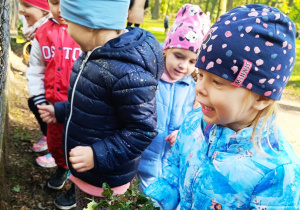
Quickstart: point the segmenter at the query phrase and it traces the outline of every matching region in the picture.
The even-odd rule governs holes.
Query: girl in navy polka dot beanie
[[[147,195],[152,196],[156,204],[164,209],[243,209],[300,209],[300,161],[280,129],[275,123],[276,109],[276,101],[280,100],[284,88],[292,72],[295,59],[295,34],[294,23],[277,9],[262,5],[247,5],[235,8],[220,17],[207,34],[204,39],[196,65],[198,69],[198,78],[196,86],[196,100],[201,104],[201,108],[191,111],[183,122],[179,130],[175,144],[172,148],[172,154],[168,159],[168,165],[164,168],[162,176],[152,183],[145,191]]]
[[[271,8],[263,5],[248,5],[233,9],[218,19],[204,39],[201,52],[196,66],[199,68],[223,78],[232,82],[232,86],[243,87],[271,99],[280,100],[284,88],[292,72],[295,58],[295,30],[294,23],[285,15],[275,8]]]

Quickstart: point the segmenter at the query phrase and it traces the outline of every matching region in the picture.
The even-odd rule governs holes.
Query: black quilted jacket
[[[128,32],[108,42],[102,47],[94,49],[90,54],[84,53],[75,61],[71,75],[67,101],[54,104],[57,121],[65,124],[64,137],[64,150],[72,175],[94,186],[102,187],[103,182],[107,182],[112,187],[120,186],[131,181],[136,173],[141,154],[157,134],[155,93],[159,79],[164,71],[164,60],[160,45],[151,33],[139,28],[130,28]],[[95,166],[92,170],[81,173],[75,171],[69,161],[69,150],[77,146],[91,146],[93,150]]]

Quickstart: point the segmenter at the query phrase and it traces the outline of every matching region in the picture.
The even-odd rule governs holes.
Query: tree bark
[[[232,9],[233,1],[234,0],[228,0],[226,11],[228,11]]]
[[[212,20],[213,13],[216,5],[218,2],[218,0],[213,0],[212,5],[212,7],[210,13],[210,19]]]
[[[207,13],[208,12],[209,0],[207,0],[206,3],[205,9],[204,12]]]
[[[155,3],[152,15],[152,19],[153,19],[157,20],[159,17],[160,4],[160,0],[155,0]]]
[[[226,13],[227,0],[220,0],[219,10],[218,15],[218,17]]]
[[[219,0],[219,6],[217,16],[217,18],[221,16],[221,15],[226,13],[226,10],[227,0]]]

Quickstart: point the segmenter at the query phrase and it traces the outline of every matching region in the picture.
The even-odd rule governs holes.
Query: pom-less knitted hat
[[[204,14],[198,5],[185,4],[178,12],[173,24],[165,40],[163,49],[173,48],[177,48],[189,50],[193,52],[198,53],[204,36],[208,31],[210,27],[210,22],[209,17],[207,17],[205,13]]]
[[[212,27],[204,39],[196,65],[196,67],[219,76],[227,80],[231,81],[234,86],[239,87],[243,87],[259,94],[275,100],[280,100],[282,92],[288,81],[293,69],[295,58],[295,32],[294,23],[277,9],[263,5],[247,5],[232,9],[227,13],[221,16]]]
[[[125,28],[128,12],[129,4],[130,0],[70,0],[60,0],[61,13],[62,17],[71,22],[91,28],[96,29],[106,29],[121,30]]]
[[[50,11],[49,6],[47,0],[22,0],[25,2],[33,6],[42,10],[49,11]]]

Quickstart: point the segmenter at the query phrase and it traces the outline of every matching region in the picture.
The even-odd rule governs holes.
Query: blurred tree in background
[[[187,3],[199,5],[205,13],[209,14],[213,24],[218,17],[231,9],[238,6],[248,4],[263,4],[278,8],[280,10],[291,18],[297,25],[296,29],[300,28],[300,0],[150,0],[150,4],[152,16],[152,19],[156,19],[163,18],[168,14],[171,18],[175,18],[175,16],[180,7]]]

